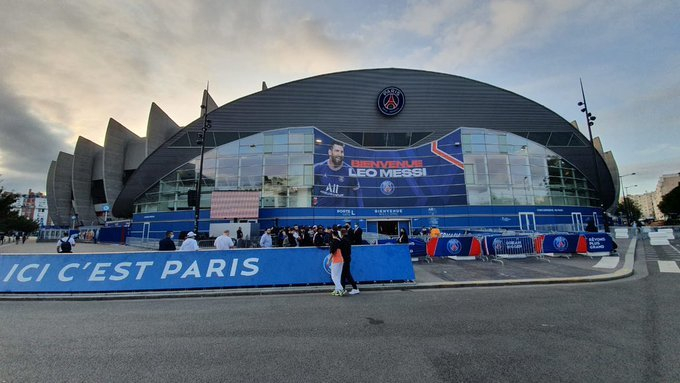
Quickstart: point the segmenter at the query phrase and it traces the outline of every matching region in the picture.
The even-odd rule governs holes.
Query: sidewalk
[[[392,290],[431,288],[473,287],[530,284],[548,284],[604,281],[622,278],[632,275],[636,239],[617,239],[620,256],[600,257],[588,257],[576,255],[569,258],[545,258],[507,259],[502,263],[479,260],[457,261],[446,258],[437,258],[431,264],[421,260],[413,262],[416,278],[416,282],[397,283],[360,284],[361,291]],[[65,294],[0,294],[0,299],[15,300],[51,299],[74,300],[129,299],[164,298],[169,297],[195,297],[239,295],[292,294],[328,292],[330,288],[330,280],[328,285],[314,286],[253,288],[142,292],[135,292],[92,294],[87,293]],[[29,238],[25,244],[7,244],[0,246],[0,255],[23,253],[44,254],[56,254],[56,242],[36,243],[35,238]],[[74,249],[74,253],[85,253],[136,252],[149,250],[130,246],[111,244],[96,244],[78,243]]]
[[[15,254],[58,254],[56,250],[57,246],[57,240],[46,242],[36,242],[36,237],[29,237],[26,242],[17,244],[4,242],[6,243],[0,246],[0,255]],[[76,246],[73,249],[73,253],[100,253],[144,251],[149,249],[147,249],[117,244],[98,244],[77,242]]]

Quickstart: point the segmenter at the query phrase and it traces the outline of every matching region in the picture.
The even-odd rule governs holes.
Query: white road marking
[[[600,268],[611,269],[616,268],[619,262],[619,257],[607,256],[603,256],[599,262],[596,265],[592,266],[596,268]]]
[[[680,273],[680,268],[675,261],[657,261],[661,273]]]

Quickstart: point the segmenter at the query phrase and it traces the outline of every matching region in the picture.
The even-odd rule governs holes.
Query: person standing
[[[344,292],[344,288],[346,284],[351,284],[352,288],[348,295],[355,295],[360,293],[356,283],[351,273],[350,267],[351,263],[351,252],[352,240],[348,235],[347,230],[343,228],[341,231],[342,236],[341,241],[340,247],[342,254],[343,259],[343,263],[341,275],[341,282]]]
[[[236,246],[240,248],[245,246],[243,232],[241,227],[240,226],[237,230],[236,235],[237,233],[236,242]]]
[[[57,252],[60,253],[72,253],[72,250],[75,245],[75,241],[73,238],[69,236],[67,232],[64,232],[64,234],[62,238],[58,240],[57,245]]]
[[[215,239],[214,244],[215,248],[218,250],[228,250],[234,247],[234,243],[231,237],[230,236],[230,231],[228,230],[224,230],[223,234]]]
[[[400,235],[397,241],[397,243],[402,244],[407,244],[409,243],[409,239],[405,229],[403,227],[400,231]]]
[[[260,246],[263,248],[271,248],[272,244],[271,229],[266,229],[265,233],[262,236],[260,240]]]
[[[352,227],[351,222],[347,222],[345,225],[345,229],[347,230],[347,235],[351,243],[353,244],[355,243],[354,234],[354,230]]]
[[[161,239],[159,242],[159,251],[174,251],[177,249],[173,240],[174,234],[172,231],[167,231],[166,234],[165,238]]]
[[[598,232],[598,230],[592,219],[590,220],[589,220],[585,229],[586,232]]]
[[[195,239],[196,235],[193,231],[189,231],[191,232],[188,232],[184,241],[183,241],[179,251],[198,251],[199,249],[198,243]]]
[[[342,277],[343,259],[340,240],[335,232],[332,232],[331,235],[329,261],[330,264],[331,278],[335,286],[335,290],[330,294],[336,296],[341,296],[345,295],[345,291],[342,285]]]
[[[355,224],[354,237],[354,243],[358,245],[362,245],[363,244],[363,240],[362,236],[363,230],[359,227],[358,223],[356,226]]]
[[[314,229],[317,231],[314,234],[313,240],[312,241],[313,245],[317,247],[321,247],[324,246],[324,235],[323,228],[319,227]]]

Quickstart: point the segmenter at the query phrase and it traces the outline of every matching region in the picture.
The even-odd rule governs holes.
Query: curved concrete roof
[[[91,194],[93,167],[95,156],[102,150],[101,146],[81,136],[77,141],[73,156],[72,179],[73,201],[73,208],[78,216],[78,220],[85,225],[90,225],[98,223],[98,219],[95,212]]]
[[[113,119],[110,119],[107,128],[103,150],[103,166],[104,172],[103,183],[107,202],[112,203],[117,197],[123,187],[123,178],[125,169],[126,151],[127,146],[133,143],[139,143],[144,140]]]
[[[71,216],[73,211],[72,202],[72,172],[74,156],[63,152],[59,152],[54,170],[53,178],[51,183],[51,187],[47,189],[52,191],[53,196],[48,200],[48,204],[50,212],[49,214],[53,217],[53,223],[58,226],[69,226],[71,222]],[[49,203],[53,200],[53,204]]]
[[[179,131],[180,127],[159,107],[154,103],[152,103],[149,116],[146,134],[146,156],[148,156],[159,147],[173,135]]]
[[[333,73],[305,79],[273,87],[226,104],[208,114],[214,132],[241,132],[241,136],[280,128],[300,126],[314,126],[339,139],[350,142],[344,132],[407,132],[422,131],[435,133],[428,139],[434,139],[459,127],[465,126],[515,132],[567,132],[577,134],[585,144],[587,139],[567,121],[546,107],[514,93],[491,85],[454,75],[408,69],[375,69]],[[115,216],[131,216],[133,207],[133,202],[162,176],[200,154],[198,147],[170,147],[174,141],[189,132],[199,132],[204,121],[200,117],[164,143],[140,165],[120,194],[113,208]],[[597,187],[591,147],[550,147],[577,168]],[[384,117],[376,107],[378,93],[387,86],[398,86],[405,94],[405,106],[401,113],[392,117]],[[614,188],[609,172],[602,157],[598,157],[605,207],[613,202]]]
[[[48,214],[49,218],[53,223],[58,224],[61,220],[56,208],[56,193],[54,189],[54,184],[57,161],[51,161],[46,181],[46,189],[48,204]]]

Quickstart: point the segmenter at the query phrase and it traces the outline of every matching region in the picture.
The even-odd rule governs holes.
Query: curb
[[[180,298],[195,298],[237,296],[254,296],[322,293],[327,293],[333,285],[324,285],[320,286],[282,287],[236,289],[164,291],[109,293],[37,294],[0,294],[0,301],[92,301],[115,300],[134,300]],[[634,272],[634,261],[637,238],[633,238],[626,252],[623,267],[611,273],[577,277],[528,279],[518,279],[448,282],[434,282],[418,284],[413,282],[366,285],[361,287],[362,291],[418,290],[427,289],[512,286],[564,284],[579,283],[603,282],[621,279],[632,276]]]

